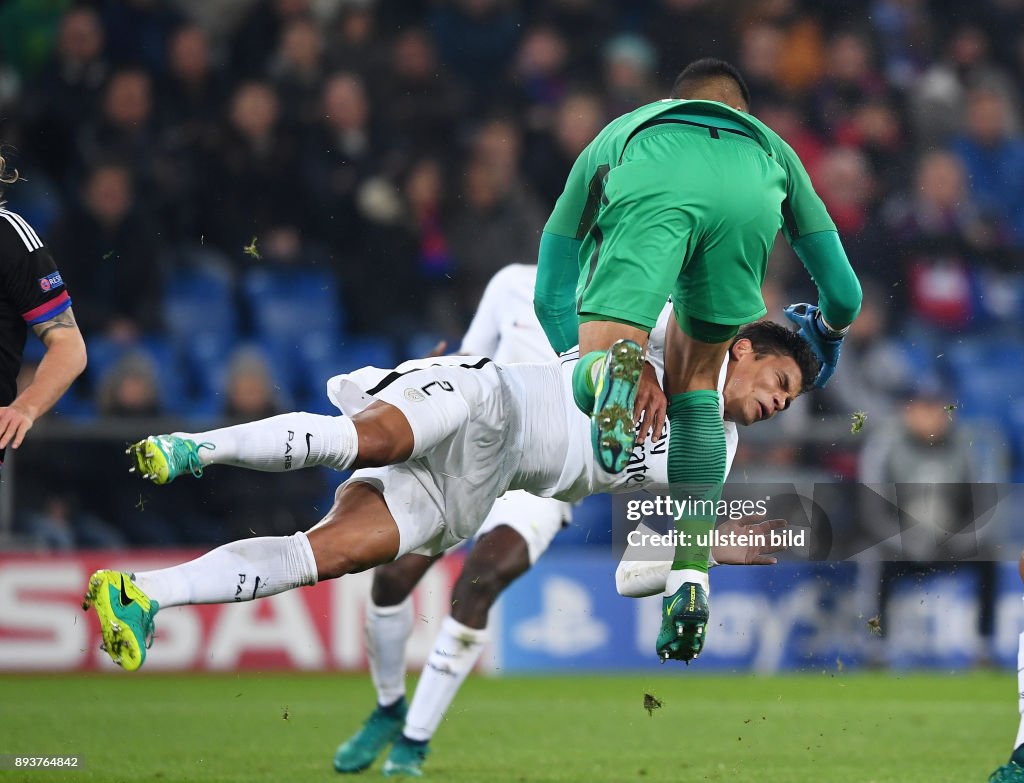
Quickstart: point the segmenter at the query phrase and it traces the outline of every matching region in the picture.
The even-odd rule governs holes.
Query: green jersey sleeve
[[[815,191],[806,170],[793,149],[774,133],[776,158],[787,174],[786,198],[783,203],[783,233],[812,278],[819,293],[819,305],[827,324],[838,329],[847,326],[857,317],[862,299],[861,287],[843,248],[835,225],[821,199]]]
[[[782,205],[783,219],[783,233],[790,244],[802,236],[823,231],[835,231],[836,227],[821,199],[815,191],[805,168],[793,149],[774,133],[776,159],[786,172],[786,197]]]

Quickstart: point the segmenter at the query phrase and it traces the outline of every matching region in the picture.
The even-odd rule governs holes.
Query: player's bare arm
[[[70,307],[51,319],[33,326],[33,330],[46,347],[46,352],[36,371],[33,381],[9,406],[0,408],[0,450],[9,445],[17,450],[36,420],[50,410],[85,368],[87,360],[86,347]]]

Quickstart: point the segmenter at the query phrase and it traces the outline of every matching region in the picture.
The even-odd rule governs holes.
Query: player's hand
[[[448,346],[446,340],[440,340],[429,353],[422,358],[434,358],[444,355]]]
[[[12,405],[5,407],[0,407],[0,450],[10,445],[14,450],[19,447],[28,431],[34,425],[34,419],[24,411]]]
[[[766,543],[762,547],[752,544],[745,546],[737,545],[724,545],[712,547],[712,556],[717,563],[728,565],[773,565],[777,563],[777,558],[770,556],[774,553],[784,550],[785,546],[771,546],[772,531],[784,530],[788,523],[782,519],[765,520],[753,516],[729,521],[717,527],[726,535],[732,533],[763,537]]]
[[[838,363],[842,343],[846,332],[833,330],[825,324],[818,307],[805,303],[788,305],[784,310],[785,316],[799,327],[799,333],[811,346],[822,365],[814,384],[816,388],[823,388],[834,373]]]
[[[662,436],[667,413],[667,398],[658,382],[655,370],[649,362],[645,362],[638,387],[634,411],[634,427],[639,427],[642,418],[643,424],[636,436],[636,445],[642,445],[645,441],[649,432],[653,440],[659,440]]]

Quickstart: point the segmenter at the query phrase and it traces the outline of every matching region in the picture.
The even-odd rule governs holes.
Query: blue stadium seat
[[[1024,384],[1024,347],[1007,341],[991,340],[969,340],[953,346],[947,352],[956,388],[958,410],[961,415],[970,418],[987,418],[1000,422],[1006,422],[1010,414],[1011,403],[1015,400]]]
[[[184,269],[174,274],[167,284],[164,297],[164,319],[168,335],[177,345],[186,345],[198,337],[209,335],[234,336],[238,329],[238,318],[230,273],[215,266]]]
[[[894,340],[893,346],[898,355],[899,360],[907,369],[908,375],[919,377],[936,373],[936,358],[937,354],[933,346],[916,340]]]
[[[608,545],[612,543],[612,500],[610,495],[602,494],[587,497],[573,507],[571,525],[560,532],[554,540],[552,546],[562,547]]]
[[[454,340],[446,338],[439,334],[419,332],[411,336],[406,343],[405,354],[400,358],[399,362],[411,359],[420,359],[431,353],[440,341],[447,340],[448,344],[447,352],[450,353],[458,350],[460,340]]]
[[[339,334],[342,321],[338,288],[333,275],[327,271],[254,269],[243,280],[242,288],[253,324],[255,336],[265,343],[272,344],[286,351],[295,351],[306,334],[320,334],[330,336]]]
[[[302,378],[304,409],[316,413],[331,414],[338,413],[326,397],[326,382],[333,376],[366,366],[389,368],[395,364],[391,342],[387,338],[375,337],[348,337],[340,342],[322,334],[310,334],[299,342],[297,354]]]

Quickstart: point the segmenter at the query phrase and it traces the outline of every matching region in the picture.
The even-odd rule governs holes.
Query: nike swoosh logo
[[[682,598],[682,596],[677,596],[672,602],[666,609],[665,615],[670,617],[675,607]]]
[[[307,432],[305,436],[306,443],[307,449],[307,455],[306,459],[308,460],[310,455],[311,443],[312,433]]]
[[[127,607],[134,602],[133,599],[128,596],[125,589],[124,577],[123,574],[121,578],[120,591],[120,600],[121,606]]]

